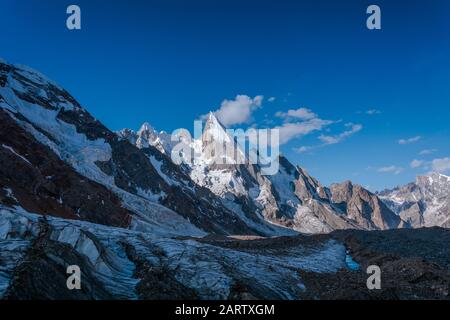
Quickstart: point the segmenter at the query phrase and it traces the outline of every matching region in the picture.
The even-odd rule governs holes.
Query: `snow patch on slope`
[[[27,159],[23,156],[19,154],[11,147],[7,145],[3,144],[2,143],[2,147],[8,150],[16,156],[18,157],[29,164],[32,165],[28,159]]]
[[[57,118],[58,110],[49,110],[35,104],[19,99],[9,87],[0,88],[0,94],[4,97],[7,109],[14,112],[18,112],[34,125],[31,125],[16,118],[15,120],[31,133],[40,142],[48,146],[64,161],[68,162],[77,172],[98,182],[104,184],[113,184],[113,178],[108,176],[95,165],[95,161],[108,161],[111,157],[111,147],[102,139],[90,140],[83,134],[78,133],[75,126],[62,121]],[[42,129],[52,136],[53,141],[39,131],[32,127],[35,126]],[[0,107],[5,107],[5,104],[0,104]]]

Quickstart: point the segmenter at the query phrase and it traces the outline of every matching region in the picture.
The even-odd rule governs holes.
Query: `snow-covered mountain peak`
[[[144,122],[141,126],[137,133],[139,135],[141,135],[147,133],[156,133],[156,131],[148,122]]]
[[[46,87],[52,86],[60,91],[64,91],[64,89],[60,87],[57,83],[42,73],[36,70],[25,65],[19,64],[10,64],[4,59],[0,58],[0,65],[3,65],[2,69],[8,69],[8,72],[12,72],[10,80],[15,80],[16,82],[20,82],[23,80],[31,85],[39,86],[41,89],[45,90],[45,86]],[[15,83],[20,87],[20,83]]]
[[[46,110],[56,112],[63,110],[66,111],[74,111],[81,115],[87,111],[65,90],[53,81],[43,74],[29,67],[17,64],[13,65],[2,61],[0,64],[0,90],[6,108],[15,105],[15,98],[19,98],[19,100],[37,107],[42,107]]]
[[[415,182],[379,193],[380,198],[395,212],[401,216],[406,221],[410,222],[412,226],[416,227],[429,226],[441,226],[443,227],[450,226],[450,177],[440,173],[434,172],[429,173],[429,174],[417,177]]]
[[[218,121],[216,117],[212,111],[211,110],[208,114],[207,121],[219,122]]]
[[[423,176],[418,176],[416,179],[416,184],[421,185],[426,185],[424,184],[431,185],[436,184],[449,183],[450,181],[450,177],[440,173],[436,172],[432,172],[428,174]]]
[[[226,127],[222,124],[220,122],[217,118],[214,112],[210,111],[206,119],[206,123],[207,123],[211,124],[215,126],[219,126],[223,128],[225,128]]]
[[[205,163],[211,165],[230,165],[243,164],[247,163],[245,153],[242,146],[238,143],[237,138],[225,128],[211,111],[206,119],[206,122],[200,139],[195,141],[194,142],[193,146],[196,153],[201,154],[197,162],[200,163]]]
[[[146,148],[152,146],[156,148],[162,153],[170,155],[173,146],[173,142],[171,140],[171,136],[167,133],[163,131],[158,132],[156,129],[147,122],[144,122],[141,126],[139,130],[136,132],[133,130],[125,128],[115,133],[121,138],[127,140],[134,145],[141,149]]]
[[[226,129],[219,121],[214,114],[215,113],[210,112],[207,118],[203,132],[202,137],[202,142],[212,142],[212,141],[220,143],[225,142],[230,142],[233,140],[226,131]]]
[[[155,145],[155,146],[159,145],[158,141],[159,139],[159,135],[149,123],[145,122],[138,131],[137,134],[137,138],[136,143],[139,148],[145,148],[149,146],[150,145]]]
[[[135,131],[131,129],[125,128],[116,132],[116,133],[120,138],[128,140],[133,144],[135,144],[136,137],[137,135]]]
[[[17,69],[17,72],[33,81],[37,82],[39,84],[50,84],[56,87],[61,90],[62,90],[62,88],[52,80],[47,77],[47,76],[36,70],[27,66],[19,64],[15,64],[13,67]]]

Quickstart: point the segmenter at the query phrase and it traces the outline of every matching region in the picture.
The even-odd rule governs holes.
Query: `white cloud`
[[[273,102],[277,99],[274,97],[269,97],[268,100],[269,102]]]
[[[366,113],[368,115],[372,115],[381,114],[381,111],[376,109],[369,109],[371,110],[367,110]]]
[[[359,124],[348,123],[344,125],[349,129],[343,132],[338,135],[321,135],[318,137],[322,142],[323,143],[315,146],[303,146],[296,148],[292,149],[296,152],[299,153],[303,153],[332,144],[336,144],[342,141],[348,137],[362,130],[363,126]]]
[[[419,155],[427,155],[435,153],[438,150],[436,149],[426,149],[421,151],[420,150]]]
[[[432,169],[437,172],[442,173],[450,172],[450,159],[449,157],[445,157],[447,158],[435,159],[432,162]]]
[[[284,123],[274,128],[279,130],[280,144],[281,145],[285,144],[294,138],[298,138],[316,131],[321,131],[328,125],[335,123],[335,121],[322,119],[310,109],[304,108],[300,108],[298,109],[291,109],[286,112],[279,111],[275,115],[280,118],[284,118]],[[345,125],[348,129],[336,136],[326,135],[321,135],[319,138],[324,144],[317,146],[304,146],[292,149],[295,151],[301,153],[326,145],[337,143],[348,137],[362,129],[362,125],[358,124],[348,123]]]
[[[316,118],[318,116],[309,109],[305,108],[300,108],[298,109],[291,109],[286,112],[277,112],[275,115],[278,117],[287,119],[288,118],[294,118],[304,120],[310,120]]]
[[[415,159],[412,162],[411,160],[410,167],[412,168],[416,168],[421,167],[424,163],[424,161]]]
[[[319,138],[323,143],[327,145],[332,144],[336,144],[340,142],[346,138],[362,130],[363,126],[360,124],[347,123],[345,126],[349,128],[351,128],[350,129],[343,132],[338,135],[331,136],[329,135],[323,135],[319,136]]]
[[[238,124],[246,123],[250,121],[252,117],[252,112],[261,107],[263,96],[259,95],[252,98],[246,95],[237,95],[234,100],[223,100],[219,109],[214,112],[215,115],[221,123],[225,126],[230,126]]]
[[[283,125],[273,128],[279,130],[280,141],[280,145],[284,144],[291,140],[291,139],[300,137],[308,134],[312,132],[322,130],[326,126],[334,122],[333,121],[320,119],[321,118],[315,118],[305,121],[301,122],[289,123],[284,123]]]
[[[312,148],[313,150],[313,147],[307,146],[300,146],[302,147],[294,148],[293,149],[294,151],[298,153],[304,153],[311,150]]]
[[[383,173],[392,173],[396,175],[397,175],[404,171],[405,170],[401,167],[399,167],[392,165],[393,166],[388,166],[379,168],[378,171],[378,172]]]
[[[420,136],[416,136],[411,138],[405,139],[400,139],[398,142],[399,144],[404,145],[414,143],[418,141],[423,137]]]

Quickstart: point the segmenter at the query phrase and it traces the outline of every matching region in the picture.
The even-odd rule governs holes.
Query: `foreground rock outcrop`
[[[266,238],[243,240],[221,236],[198,238],[188,237],[160,238],[144,233],[83,222],[52,217],[46,218],[20,210],[0,208],[0,294],[3,299],[449,299],[450,279],[450,250],[447,245],[450,240],[450,231],[438,228],[428,229],[403,229],[383,231],[343,230],[324,235]],[[368,276],[365,271],[368,265],[378,265],[381,270],[381,290],[367,290],[366,281]],[[80,265],[82,290],[68,290],[66,284],[68,265]],[[350,256],[356,263],[349,264]]]

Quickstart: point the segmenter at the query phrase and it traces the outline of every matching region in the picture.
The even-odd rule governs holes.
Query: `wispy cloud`
[[[341,122],[339,121],[327,120],[319,118],[318,114],[307,108],[302,107],[297,109],[290,109],[287,111],[280,111],[276,112],[275,116],[283,119],[283,124],[279,125],[274,128],[279,130],[280,140],[280,145],[285,144],[293,139],[315,132],[319,132],[323,130],[331,124]],[[362,129],[362,125],[350,123],[345,124],[346,130],[339,134],[335,135],[327,135],[323,134],[318,137],[322,144],[317,146],[305,146],[294,148],[293,150],[299,153],[305,152],[323,146],[338,143]]]
[[[268,100],[268,102],[274,102],[276,99],[276,97],[269,97]]]
[[[324,127],[329,125],[334,122],[330,120],[325,120],[318,118],[314,118],[309,120],[301,122],[292,122],[294,123],[289,122],[285,123],[280,126],[277,126],[274,128],[279,130],[280,142],[281,145],[286,143],[293,139],[309,134],[315,131],[321,131]]]
[[[381,110],[377,109],[369,109],[367,110],[360,110],[355,113],[359,114],[363,114],[371,116],[374,115],[381,114],[382,112]]]
[[[419,141],[422,137],[420,136],[416,136],[414,137],[405,139],[401,139],[397,142],[401,145],[404,145],[414,143]]]
[[[293,148],[294,151],[298,153],[304,153],[310,151],[312,148],[313,150],[313,147],[307,146],[300,146],[302,147]]]
[[[447,158],[434,159],[431,163],[433,171],[435,171],[441,173],[445,173],[450,172],[450,159],[449,157],[445,157]]]
[[[415,159],[411,161],[410,166],[410,167],[414,169],[414,168],[418,168],[422,166],[425,162],[423,160],[419,160]]]
[[[280,111],[275,114],[278,117],[286,119],[293,118],[303,120],[310,120],[316,118],[317,118],[317,114],[316,114],[309,109],[305,108],[300,108],[298,109],[291,109],[286,112],[282,112]]]
[[[246,95],[237,95],[234,100],[223,100],[219,109],[213,112],[221,123],[225,126],[230,126],[244,123],[248,123],[252,118],[252,113],[256,110],[262,106],[263,96],[259,95],[252,98]]]
[[[298,153],[303,153],[319,148],[329,145],[336,144],[341,142],[345,139],[358,132],[362,130],[363,126],[360,124],[347,123],[344,127],[350,128],[337,135],[321,135],[317,138],[323,143],[315,146],[303,146],[292,149]]]
[[[335,121],[322,119],[315,113],[311,109],[303,108],[297,109],[291,109],[285,112],[281,111],[276,112],[275,116],[283,119],[283,124],[273,127],[273,129],[279,129],[280,145],[285,144],[294,139],[310,134],[314,132],[321,131],[326,127]]]
[[[374,115],[381,114],[381,111],[377,109],[369,109],[371,110],[367,110],[365,113],[368,115]]]
[[[391,173],[397,175],[404,171],[405,170],[401,167],[399,167],[392,165],[390,166],[382,167],[377,170],[378,172],[383,173]]]
[[[337,135],[323,135],[319,136],[319,138],[323,143],[327,145],[332,144],[336,144],[340,142],[346,138],[362,130],[363,126],[359,124],[348,123],[344,125],[349,129]]]
[[[429,155],[434,153],[438,150],[436,149],[426,149],[421,151],[420,150],[419,155]]]

